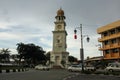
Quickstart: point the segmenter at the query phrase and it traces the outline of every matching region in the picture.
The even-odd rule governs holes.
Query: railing
[[[100,42],[111,39],[115,38],[120,37],[120,32],[118,33],[107,36],[99,38],[98,39],[99,43]]]
[[[113,44],[105,45],[102,47],[98,49],[100,50],[105,50],[109,49],[118,48],[120,47],[120,43],[115,43]]]
[[[116,52],[118,53],[113,53],[105,54],[104,57],[106,59],[111,59],[116,58],[120,58],[120,53]]]
[[[0,73],[2,73],[4,71],[7,73],[11,72],[9,71],[16,72],[26,71],[29,70],[25,67],[16,65],[0,65]]]

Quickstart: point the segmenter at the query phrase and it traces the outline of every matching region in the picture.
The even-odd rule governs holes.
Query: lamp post
[[[80,24],[80,27],[75,27],[77,28],[74,30],[75,35],[74,38],[77,39],[77,34],[76,36],[77,30],[76,29],[77,29],[80,30],[80,34],[81,42],[80,53],[80,57],[82,64],[82,72],[84,72],[84,54],[83,41],[83,37],[84,37],[86,36],[83,36],[82,31],[82,24]],[[87,41],[88,43],[90,39],[87,35]]]

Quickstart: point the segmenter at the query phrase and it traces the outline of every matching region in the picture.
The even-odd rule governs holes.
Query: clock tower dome
[[[66,40],[67,33],[65,29],[66,25],[65,20],[64,11],[60,8],[57,12],[57,16],[55,17],[56,21],[53,23],[55,23],[55,27],[53,32],[52,30],[53,34],[53,48],[51,54],[51,59],[50,57],[51,61],[52,63],[53,61],[53,66],[57,66],[64,67],[65,69],[67,62],[68,64],[68,56],[69,54],[66,50],[67,47]]]

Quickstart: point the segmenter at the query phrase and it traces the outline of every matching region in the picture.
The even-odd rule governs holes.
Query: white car
[[[113,72],[114,71],[120,71],[120,63],[109,63],[107,67],[104,69],[107,71]]]
[[[96,70],[94,66],[85,66],[85,70],[90,71],[95,71]]]
[[[49,70],[50,68],[50,67],[43,65],[39,65],[35,66],[35,69],[38,70]]]
[[[80,65],[72,65],[68,67],[68,71],[72,71],[70,72],[77,71],[82,71],[82,66]]]

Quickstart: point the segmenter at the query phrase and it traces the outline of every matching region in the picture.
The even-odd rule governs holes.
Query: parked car
[[[38,70],[50,70],[50,67],[48,66],[42,65],[39,65],[35,66],[35,69]]]
[[[109,63],[107,67],[106,66],[105,70],[111,72],[116,71],[120,71],[120,63]]]
[[[68,71],[72,71],[70,72],[77,71],[81,71],[82,70],[82,66],[80,65],[72,65],[68,67]]]
[[[85,70],[90,71],[95,71],[96,70],[94,66],[90,65],[91,66],[85,66]]]

